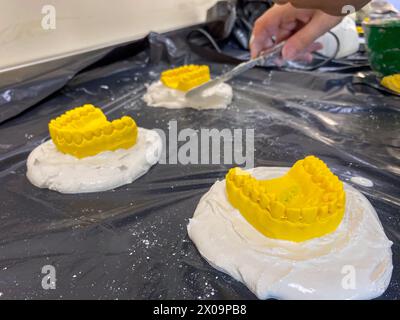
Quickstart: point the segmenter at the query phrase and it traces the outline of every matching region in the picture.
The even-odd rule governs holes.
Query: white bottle
[[[339,59],[353,54],[359,50],[360,42],[359,36],[356,27],[356,23],[351,17],[347,16],[341,22],[330,31],[338,37],[340,44],[340,48],[335,58]],[[335,52],[337,47],[337,43],[333,35],[329,33],[325,34],[315,41],[323,44],[323,48],[317,52],[327,57],[333,56]]]

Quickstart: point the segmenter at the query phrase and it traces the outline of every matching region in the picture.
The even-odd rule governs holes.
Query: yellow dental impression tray
[[[393,75],[384,77],[381,82],[381,85],[395,92],[400,94],[400,74],[395,74]]]
[[[81,107],[77,107],[50,121],[49,126],[50,135],[53,142],[59,151],[80,158],[92,156],[104,151],[113,151],[122,148],[127,149],[131,147],[136,143],[138,130],[135,122],[131,117],[125,116],[112,122],[108,121],[102,110],[92,105],[88,104]]]
[[[208,66],[204,65],[186,65],[172,69],[162,72],[161,77],[161,82],[167,87],[185,92],[206,82],[210,81],[210,71]]]
[[[345,194],[342,183],[337,176],[333,174],[323,161],[313,156],[309,156],[296,162],[293,166],[283,177],[267,180],[257,180],[247,172],[239,168],[234,168],[229,171],[226,177],[226,188],[228,199],[232,206],[239,210],[243,217],[255,228],[264,235],[270,238],[299,242],[322,236],[336,230],[344,215],[345,207]]]

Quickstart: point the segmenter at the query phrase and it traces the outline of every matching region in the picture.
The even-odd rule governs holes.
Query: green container
[[[385,76],[400,73],[400,18],[393,18],[382,20],[380,19],[364,22],[363,25],[369,58],[372,69],[377,72],[382,76]]]

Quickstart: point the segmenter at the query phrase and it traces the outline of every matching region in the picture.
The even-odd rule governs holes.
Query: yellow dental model
[[[299,242],[322,236],[336,230],[343,218],[345,207],[345,195],[342,182],[329,169],[323,161],[313,156],[309,156],[304,159],[297,161],[289,171],[282,177],[269,180],[256,180],[247,172],[239,168],[234,168],[229,171],[226,177],[226,189],[229,201],[243,216],[254,227],[261,233],[270,238]]]
[[[138,130],[135,122],[131,117],[125,116],[112,122],[108,121],[102,110],[92,105],[88,104],[68,111],[62,115],[50,121],[49,126],[50,136],[58,150],[64,153],[72,155],[78,158],[82,158],[92,156],[104,151],[113,151],[122,148],[127,149],[131,147],[136,143]]]
[[[400,94],[400,74],[395,74],[393,75],[384,77],[381,82],[381,85],[395,92]]]
[[[198,86],[210,80],[210,71],[208,66],[204,65],[187,65],[179,67],[173,69],[162,72],[161,77],[161,82],[166,86],[170,88],[182,91],[188,91],[193,88]]]

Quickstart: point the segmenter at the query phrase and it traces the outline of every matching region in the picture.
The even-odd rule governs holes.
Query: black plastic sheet
[[[21,113],[61,88],[81,70],[97,61],[107,55],[113,48],[106,48],[81,54],[77,57],[73,56],[32,65],[24,68],[14,69],[0,74],[0,124],[5,121]]]
[[[360,175],[373,181],[375,187],[369,188],[355,185],[371,202],[377,211],[387,235],[392,242],[394,271],[390,285],[382,299],[400,299],[400,213],[400,98],[383,93],[356,81],[353,75],[340,73],[299,72],[259,69],[252,70],[231,82],[234,89],[234,102],[225,110],[174,110],[149,108],[142,99],[147,84],[158,79],[160,72],[171,66],[154,55],[162,46],[149,53],[144,51],[134,57],[86,71],[77,76],[63,89],[24,113],[0,125],[0,297],[8,299],[72,298],[129,299],[255,299],[254,295],[243,285],[211,267],[200,255],[187,235],[186,226],[200,198],[217,179],[223,179],[230,165],[156,165],[144,176],[133,183],[107,192],[87,194],[67,195],[32,186],[26,178],[26,159],[31,150],[48,138],[47,124],[50,119],[76,106],[91,103],[101,107],[110,119],[126,115],[134,117],[139,125],[146,128],[158,128],[168,132],[168,122],[176,120],[179,128],[210,129],[238,128],[255,130],[255,166],[291,166],[296,160],[313,153],[323,159],[342,180],[352,184],[349,178]],[[40,284],[44,275],[40,271],[45,264],[56,268],[56,290],[44,290]],[[177,54],[175,61],[210,63],[193,57]],[[214,77],[231,66],[209,63]],[[149,55],[156,58],[149,64]]]

